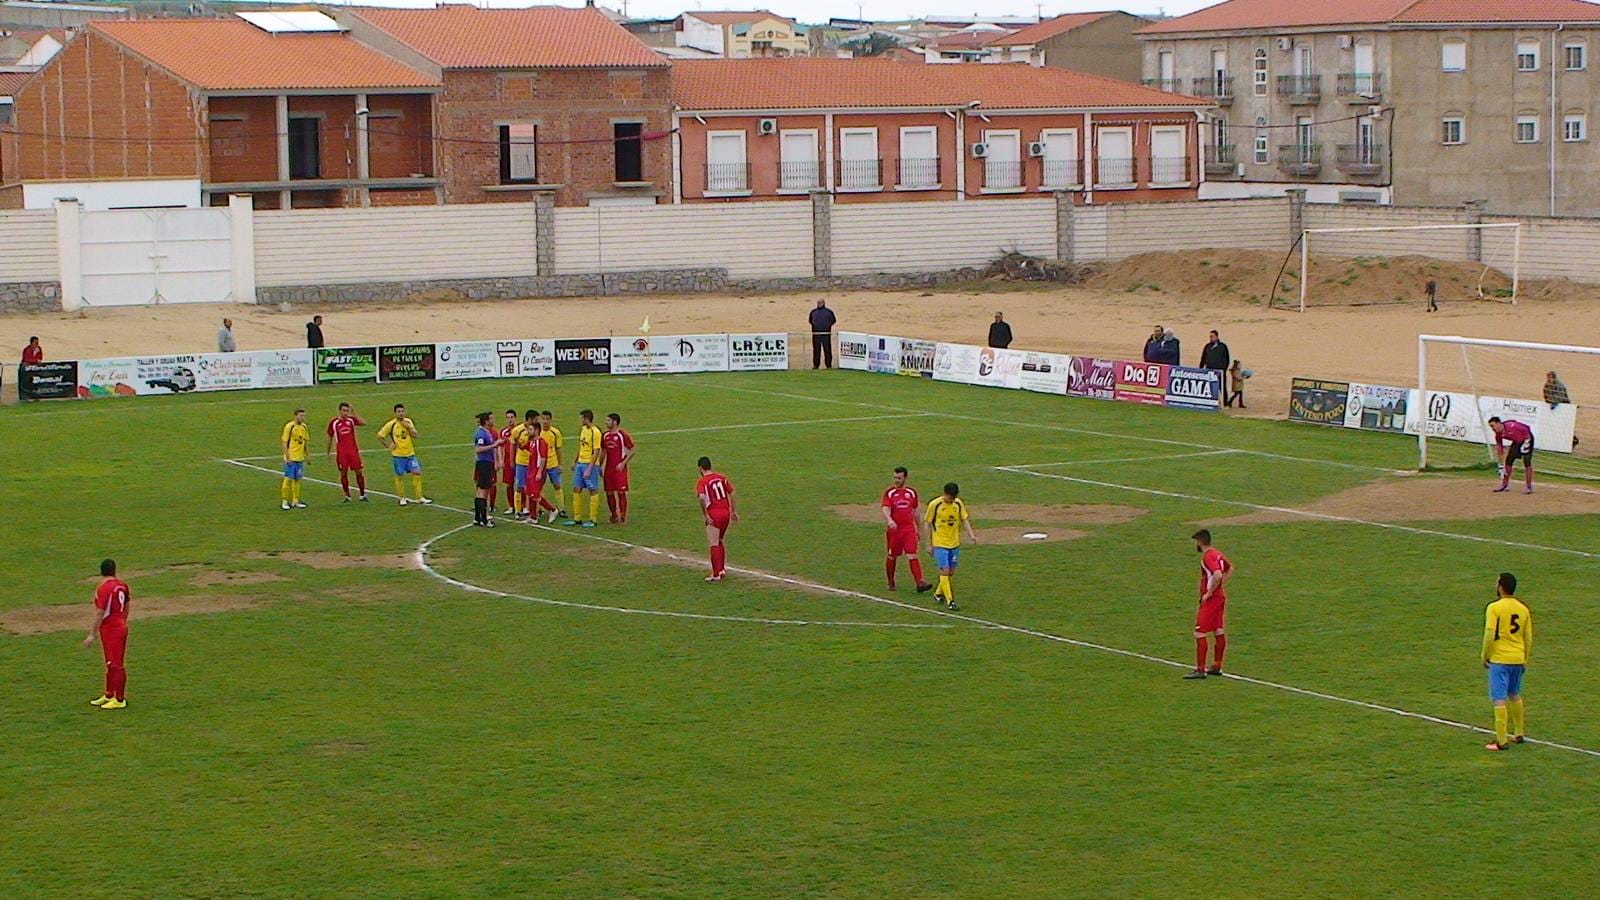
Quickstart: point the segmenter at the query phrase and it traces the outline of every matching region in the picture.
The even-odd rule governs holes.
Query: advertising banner
[[[788,335],[784,333],[729,334],[729,370],[734,371],[781,371],[788,369]]]
[[[495,349],[497,360],[496,376],[501,377],[547,377],[556,375],[556,342],[548,339],[496,340]]]
[[[377,347],[361,347],[357,348],[320,348],[316,350],[316,380],[318,384],[345,384],[377,381],[378,372]]]
[[[1176,366],[1170,369],[1165,401],[1165,406],[1208,411],[1220,411],[1223,386],[1223,371]]]
[[[1027,352],[1021,354],[1019,380],[1019,386],[1025,390],[1055,394],[1067,394],[1071,358],[1065,355],[1046,353]]]
[[[979,349],[976,374],[976,383],[984,386],[1016,389],[1020,387],[1021,367],[1025,354],[1020,351],[983,347]]]
[[[306,387],[314,384],[314,352],[309,349],[296,350],[252,351],[200,355],[195,368],[197,392],[228,390],[287,387]]]
[[[897,374],[910,377],[932,378],[937,345],[934,341],[900,338],[900,360]]]
[[[976,384],[980,348],[972,345],[954,344],[941,342],[936,345],[934,361],[933,376],[934,380],[971,384]]]
[[[1405,432],[1405,422],[1413,391],[1407,388],[1357,383],[1350,383],[1343,424],[1347,428],[1401,433]]]
[[[860,333],[846,332],[839,332],[838,364],[840,369],[866,371],[869,339],[868,335]]]
[[[1349,383],[1296,377],[1292,379],[1289,415],[1289,420],[1330,425],[1344,425],[1350,387]]]
[[[1071,396],[1108,400],[1114,399],[1115,393],[1117,363],[1112,360],[1073,356],[1070,363],[1067,393]]]
[[[442,380],[474,379],[495,377],[499,372],[499,358],[496,351],[497,341],[472,341],[467,342],[443,343],[436,345],[435,379]]]
[[[1571,454],[1577,407],[1571,403],[1553,407],[1540,401],[1474,395],[1460,392],[1429,391],[1408,409],[1405,430],[1410,434],[1426,433],[1428,437],[1488,445],[1495,439],[1487,424],[1487,418],[1517,419],[1532,428],[1536,449]]]
[[[897,374],[900,366],[900,338],[871,335],[868,338],[868,348],[867,369],[872,372],[882,374]]]
[[[667,369],[670,373],[724,372],[729,371],[729,336],[725,334],[706,334],[702,335],[689,335],[657,339],[669,341]]]
[[[630,375],[656,373],[667,373],[669,364],[671,345],[674,338],[640,336],[636,337],[614,337],[610,339],[610,373],[614,375]]]
[[[1165,405],[1171,367],[1166,364],[1123,361],[1115,361],[1116,380],[1113,398],[1119,401],[1150,405]]]
[[[611,370],[611,358],[612,338],[587,338],[587,339],[554,340],[554,375],[609,374]]]
[[[197,385],[196,370],[198,364],[196,355],[179,355],[79,361],[78,396],[83,397],[101,397],[176,394],[194,392]]]
[[[33,364],[19,365],[18,396],[24,400],[69,399],[78,397],[78,363],[74,361],[52,361]]]
[[[410,344],[406,345],[386,345],[379,348],[379,381],[386,382],[433,380],[435,376],[435,344]]]

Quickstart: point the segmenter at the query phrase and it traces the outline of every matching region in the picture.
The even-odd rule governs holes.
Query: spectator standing
[[[1159,356],[1160,346],[1164,333],[1162,326],[1156,325],[1145,343],[1142,358],[1144,362],[1160,362]]]
[[[322,330],[323,317],[316,314],[311,321],[306,324],[307,340],[307,346],[311,349],[317,349],[326,346]]]
[[[1427,301],[1427,311],[1431,312],[1439,310],[1437,302],[1437,285],[1436,280],[1430,277],[1426,280],[1424,289]]]
[[[832,331],[837,322],[834,312],[826,306],[825,300],[819,299],[815,307],[810,313],[808,318],[812,337],[813,359],[813,370],[817,369],[824,364],[831,370],[833,364]]]
[[[32,336],[22,351],[21,363],[25,365],[35,365],[43,362],[44,354],[39,336]]]
[[[1209,334],[1209,340],[1202,351],[1200,362],[1201,368],[1223,371],[1229,369],[1231,358],[1228,346],[1220,340],[1219,333],[1213,329]]]
[[[1169,365],[1181,365],[1180,342],[1171,329],[1165,329],[1160,342],[1157,361]]]
[[[1571,403],[1570,395],[1566,386],[1559,379],[1555,370],[1547,371],[1546,380],[1543,387],[1543,398],[1553,409],[1562,404]]]
[[[232,330],[232,320],[226,318],[222,320],[222,326],[217,333],[217,348],[219,353],[231,353],[237,351],[237,345]]]
[[[988,347],[1006,350],[1012,342],[1013,338],[1011,327],[1003,320],[1003,313],[996,312],[994,320],[989,329],[988,336]]]
[[[1253,374],[1248,370],[1242,369],[1241,362],[1235,358],[1227,371],[1229,383],[1224,405],[1231,408],[1237,400],[1239,409],[1245,409],[1243,390],[1245,382]]]

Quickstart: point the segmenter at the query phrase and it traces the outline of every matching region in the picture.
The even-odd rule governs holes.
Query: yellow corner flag
[[[649,334],[651,330],[650,321],[648,316],[646,316],[643,321],[639,329],[640,333]]]

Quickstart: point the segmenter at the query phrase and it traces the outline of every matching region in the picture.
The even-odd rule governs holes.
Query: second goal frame
[[[1344,234],[1411,231],[1479,230],[1508,229],[1513,230],[1513,243],[1511,273],[1511,303],[1515,303],[1519,292],[1520,248],[1523,222],[1500,222],[1496,223],[1452,223],[1448,224],[1313,228],[1303,229],[1300,242],[1299,312],[1306,310],[1309,282],[1310,248],[1311,236],[1317,234]]]

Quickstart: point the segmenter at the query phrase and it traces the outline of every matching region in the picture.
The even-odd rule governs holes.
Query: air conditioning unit
[[[1340,35],[1338,38],[1338,45],[1340,49],[1345,50],[1351,49],[1353,45],[1353,37],[1350,35]]]
[[[980,159],[986,158],[989,154],[989,145],[984,142],[979,142],[971,144],[971,154],[973,158]]]
[[[1046,143],[1042,141],[1029,142],[1028,149],[1028,153],[1030,157],[1036,158],[1043,157],[1046,152]]]
[[[764,118],[758,120],[758,124],[757,131],[759,135],[772,135],[777,133],[777,120],[772,118]]]
[[[1278,37],[1276,40],[1276,46],[1279,51],[1287,52],[1291,50],[1293,45],[1292,39],[1288,37]]]

